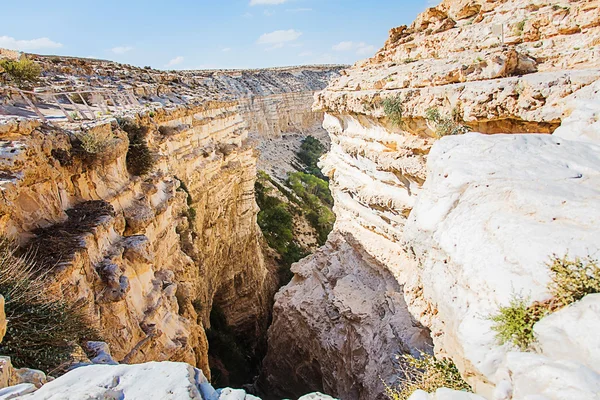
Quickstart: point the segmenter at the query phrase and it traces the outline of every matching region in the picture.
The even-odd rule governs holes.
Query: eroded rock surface
[[[436,355],[451,358],[478,395],[490,399],[524,399],[538,394],[550,399],[595,398],[598,372],[584,350],[578,350],[577,360],[564,360],[562,355],[525,354],[497,343],[486,316],[506,304],[516,290],[536,301],[547,300],[548,262],[552,254],[578,256],[597,255],[599,148],[594,143],[598,136],[600,63],[600,25],[597,1],[573,1],[564,4],[482,0],[478,1],[446,1],[420,15],[412,25],[393,29],[384,48],[374,57],[356,64],[316,97],[315,110],[326,112],[324,125],[332,140],[331,150],[322,163],[335,199],[336,226],[322,254],[327,254],[341,235],[360,245],[360,249],[394,277],[411,319],[430,329]],[[310,280],[306,276],[319,276],[337,262],[336,254],[306,259],[292,268],[299,275],[277,295],[274,320],[269,339],[271,351],[297,346],[303,351],[289,356],[299,364],[312,359],[315,382],[323,383],[322,376],[337,376],[338,365],[373,364],[379,377],[392,380],[396,373],[391,366],[396,354],[388,348],[359,356],[351,352],[330,352],[331,344],[345,339],[345,332],[329,332],[318,322],[329,318],[321,292],[333,283],[328,277]],[[350,381],[372,386],[373,392],[350,391],[350,386],[330,386],[330,394],[365,400],[382,394],[378,384],[349,368]],[[265,375],[275,387],[284,387],[290,373],[269,352],[265,365]],[[446,117],[446,123],[476,133],[438,139],[439,131],[431,116],[431,109]],[[362,261],[347,258],[339,279],[368,269]],[[361,337],[351,348],[359,349],[386,336],[381,324],[370,338]],[[277,325],[283,319],[288,326],[306,327],[285,335]],[[568,335],[575,349],[586,349],[583,337]],[[369,290],[357,290],[353,302],[369,301]],[[363,318],[362,310],[347,309],[346,321]],[[407,353],[417,349],[398,336],[395,343]],[[312,299],[309,303],[290,301],[297,298]]]
[[[395,365],[392,354],[413,352],[415,356],[431,347],[428,330],[411,318],[397,282],[386,268],[371,257],[351,235],[332,234],[327,244],[310,257],[293,266],[294,279],[276,295],[275,317],[268,335],[279,338],[270,342],[263,385],[273,390],[270,394],[275,397],[292,397],[304,391],[322,391],[335,394],[341,398],[377,398],[376,393],[383,392],[384,384],[394,384],[393,374],[381,375],[382,370],[394,371]],[[281,376],[288,376],[284,384],[278,380]]]
[[[137,68],[104,61],[40,56],[30,56],[43,66],[42,84],[60,91],[82,86],[98,89],[122,87],[133,91],[143,105],[118,113],[119,118],[128,119],[149,132],[144,139],[156,162],[151,172],[143,176],[134,176],[128,163],[130,137],[110,115],[91,123],[59,121],[45,125],[31,118],[16,118],[23,106],[8,98],[0,126],[2,187],[0,230],[31,249],[50,272],[54,283],[48,291],[71,302],[81,302],[111,348],[116,361],[128,363],[169,360],[182,361],[201,368],[210,377],[205,330],[209,328],[211,310],[217,305],[236,334],[245,338],[252,352],[263,346],[277,277],[269,262],[264,261],[262,235],[256,223],[257,206],[254,199],[257,153],[247,137],[250,131],[259,139],[312,129],[320,116],[311,112],[312,93],[324,87],[328,79],[337,73],[338,67],[315,67],[249,71],[165,72]],[[87,155],[76,143],[81,134],[103,138],[109,147],[98,156]]]

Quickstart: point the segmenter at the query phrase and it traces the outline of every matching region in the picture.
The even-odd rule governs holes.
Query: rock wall
[[[234,103],[214,103],[205,107],[155,115],[153,122],[148,117],[140,123],[151,126],[150,147],[159,154],[158,171],[145,178],[132,178],[126,166],[128,136],[114,124],[104,124],[90,128],[114,137],[109,159],[98,160],[91,164],[78,159],[65,130],[32,124],[29,131],[4,132],[3,139],[10,143],[4,150],[14,158],[6,168],[2,184],[5,195],[2,206],[2,231],[34,241],[29,245],[52,270],[57,292],[72,301],[85,300],[110,344],[117,359],[138,362],[154,360],[179,360],[208,369],[204,328],[208,327],[210,310],[215,302],[224,310],[231,325],[253,337],[265,329],[274,287],[262,257],[260,235],[255,219],[257,211],[253,195],[256,159],[253,149],[243,144],[242,120]],[[188,127],[175,135],[164,137],[153,124],[164,126],[169,123]]]
[[[276,287],[276,273],[262,255],[265,245],[255,219],[258,211],[254,198],[257,153],[247,140],[250,128],[267,137],[315,123],[310,107],[312,91],[323,88],[337,68],[314,67],[276,70],[166,73],[95,60],[30,56],[44,66],[43,83],[63,90],[84,85],[98,89],[121,85],[136,92],[143,106],[118,114],[149,130],[145,140],[157,163],[151,173],[140,178],[128,172],[129,137],[111,117],[88,123],[55,122],[47,125],[30,118],[3,117],[0,128],[2,142],[1,169],[0,231],[28,247],[51,273],[55,284],[48,291],[85,307],[119,362],[184,361],[200,368],[210,377],[205,329],[209,329],[211,308],[218,306],[235,334],[246,337],[250,347],[262,347]],[[81,134],[102,138],[110,147],[94,158],[83,153],[76,143]]]
[[[534,300],[545,300],[548,271],[544,264],[554,252],[579,256],[597,252],[595,225],[599,192],[592,188],[598,175],[598,149],[593,144],[571,143],[567,139],[590,142],[598,138],[598,88],[600,76],[600,17],[597,1],[572,1],[566,4],[479,0],[475,1],[446,1],[420,15],[412,25],[392,29],[388,42],[373,58],[358,63],[316,96],[315,109],[326,113],[324,124],[332,140],[331,151],[322,162],[335,198],[336,225],[328,243],[317,255],[295,265],[296,278],[277,295],[263,377],[270,386],[284,391],[293,372],[311,389],[323,387],[332,395],[350,399],[369,399],[384,396],[380,380],[366,378],[365,371],[391,383],[398,375],[392,366],[397,352],[414,352],[427,341],[413,341],[406,335],[388,336],[388,331],[403,332],[399,325],[377,314],[347,307],[332,293],[345,290],[345,279],[370,272],[375,264],[394,277],[406,309],[402,324],[430,329],[436,355],[451,357],[474,390],[488,398],[515,399],[536,393],[555,398],[590,398],[598,381],[589,379],[579,392],[562,392],[555,386],[570,387],[577,381],[570,371],[557,383],[549,384],[563,360],[522,360],[507,346],[499,346],[485,316],[507,302],[513,290],[522,290]],[[471,134],[437,139],[438,126],[427,113],[433,108],[448,124],[484,134],[504,133],[515,136]],[[360,250],[374,261],[348,259],[336,276],[328,273],[337,262],[340,240]],[[371,291],[378,291],[379,280],[362,280],[362,290],[353,290],[352,304],[372,305]],[[536,389],[546,385],[553,390],[525,389],[527,364],[554,371],[536,376]],[[358,319],[374,324],[371,336],[347,335]],[[297,347],[283,367],[276,354],[289,347]],[[349,337],[357,338],[347,352],[334,346]],[[391,340],[393,344],[365,351],[373,342]],[[331,309],[346,311],[330,321]],[[359,372],[348,365],[373,365]],[[288,326],[300,327],[297,336]],[[335,330],[323,328],[335,323]]]

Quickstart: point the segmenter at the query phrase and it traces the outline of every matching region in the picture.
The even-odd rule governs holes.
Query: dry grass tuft
[[[444,359],[438,360],[433,356],[428,354],[422,353],[420,359],[409,355],[402,355],[403,361],[400,370],[402,377],[397,388],[386,387],[386,394],[392,400],[407,400],[416,390],[422,390],[428,393],[433,393],[440,388],[447,388],[460,391],[472,392],[471,387],[464,381],[454,363],[449,359]]]
[[[56,375],[66,371],[66,367],[72,363],[72,355],[78,344],[85,340],[95,340],[100,339],[98,332],[91,327],[90,318],[85,313],[85,304],[68,304],[63,300],[51,298],[45,293],[48,282],[48,276],[39,270],[30,253],[19,256],[17,246],[6,239],[0,239],[0,291],[6,299],[5,309],[8,322],[7,334],[0,346],[0,353],[11,357],[13,364],[17,367],[36,368]]]

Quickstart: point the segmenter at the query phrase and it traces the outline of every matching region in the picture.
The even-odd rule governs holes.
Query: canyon
[[[6,398],[50,399],[89,394],[114,398],[161,393],[164,398],[230,399],[277,398],[311,398],[370,399],[396,398],[393,389],[405,385],[406,356],[434,355],[440,360],[449,360],[473,393],[440,388],[430,393],[418,389],[409,400],[539,400],[596,399],[600,390],[598,339],[600,294],[589,294],[540,318],[533,326],[534,345],[526,349],[498,340],[491,317],[520,297],[528,308],[552,303],[552,258],[594,259],[600,250],[596,239],[600,233],[600,2],[596,0],[544,1],[446,0],[420,14],[411,25],[392,29],[386,45],[371,58],[349,67],[323,66],[241,71],[192,71],[162,72],[103,61],[29,55],[43,67],[42,84],[63,90],[79,87],[130,89],[142,105],[92,122],[40,123],[4,91],[6,115],[0,117],[1,169],[0,230],[30,251],[51,277],[47,292],[72,304],[81,304],[108,344],[95,344],[76,369],[48,383],[39,374],[2,368],[0,386],[9,386]],[[319,161],[334,198],[335,225],[325,244],[291,267],[293,279],[279,289],[276,257],[267,245],[257,223],[255,192],[257,164],[281,184],[292,170],[300,137],[324,135],[320,124],[329,134],[328,153]],[[250,357],[262,358],[257,380],[239,389],[213,390],[211,372],[226,376],[231,366],[211,357],[207,334],[217,310]],[[141,134],[156,160],[150,174],[131,171],[131,143]],[[108,148],[93,157],[80,149],[86,134],[106,139]],[[140,376],[151,377],[155,384],[138,393]],[[3,315],[0,296],[0,334],[11,317]]]
[[[341,67],[313,67],[276,70],[190,73],[189,78],[100,61],[30,56],[44,67],[43,84],[65,91],[83,84],[94,89],[110,88],[113,83],[126,86],[145,104],[118,114],[119,125],[111,115],[84,123],[66,121],[48,124],[19,116],[18,102],[6,108],[18,116],[3,118],[0,127],[2,139],[2,181],[1,230],[29,249],[39,265],[50,273],[48,292],[73,304],[81,304],[109,345],[114,359],[127,364],[166,360],[186,362],[201,369],[210,378],[207,332],[212,311],[217,308],[236,337],[244,338],[243,346],[258,358],[264,350],[266,333],[274,293],[278,287],[276,261],[269,255],[256,220],[258,210],[253,196],[258,155],[247,139],[251,133],[256,141],[278,138],[283,134],[318,129],[322,116],[311,111],[312,97]],[[155,161],[150,174],[132,173],[129,158],[133,133],[140,132]],[[82,138],[98,138],[107,144],[100,153],[92,154],[81,146]]]

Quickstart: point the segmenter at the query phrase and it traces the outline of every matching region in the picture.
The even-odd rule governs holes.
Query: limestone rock
[[[53,399],[60,398],[66,400],[88,398],[122,398],[136,400],[156,398],[165,399],[192,399],[203,400],[198,385],[207,381],[201,371],[183,363],[161,362],[163,363],[152,362],[138,365],[95,365],[80,367],[45,385],[33,393],[23,397],[23,399],[34,400]]]
[[[600,339],[596,333],[600,328],[598,324],[600,320],[600,294],[593,294],[585,297],[581,300],[544,318],[534,326],[535,336],[542,354],[552,359],[566,360],[580,363],[600,374]]]
[[[547,263],[553,254],[566,254],[584,257],[597,248],[593,238],[600,233],[594,221],[600,221],[600,215],[597,210],[598,192],[594,189],[600,182],[600,147],[582,142],[574,142],[548,135],[468,135],[442,138],[433,148],[428,159],[428,177],[404,230],[407,246],[418,256],[419,270],[418,279],[406,275],[405,279],[414,281],[408,286],[420,287],[427,306],[438,310],[427,324],[433,331],[436,344],[451,356],[465,374],[480,378],[469,382],[479,391],[486,393],[484,386],[487,379],[493,381],[495,372],[507,349],[498,345],[490,329],[491,322],[485,317],[494,314],[498,304],[507,304],[512,296],[519,293],[533,301],[548,300],[547,284],[550,278]],[[413,312],[421,314],[426,311],[415,303]],[[534,171],[545,171],[542,176]],[[495,163],[485,162],[491,158]],[[411,271],[405,267],[403,273]]]
[[[0,400],[5,400],[18,399],[25,395],[32,393],[37,389],[35,385],[30,383],[24,383],[16,385],[0,389]]]
[[[275,319],[269,329],[270,347],[264,363],[263,384],[267,392],[279,397],[293,397],[313,390],[328,393],[343,399],[368,398],[379,398],[384,384],[393,385],[395,378],[396,354],[413,350],[416,356],[419,349],[426,351],[430,345],[428,332],[411,317],[402,298],[399,287],[391,274],[380,264],[366,253],[351,235],[343,236],[338,234],[330,236],[328,244],[313,255],[292,267],[296,277],[276,295]]]
[[[45,373],[42,371],[26,368],[21,368],[14,371],[15,376],[14,379],[20,384],[25,383],[34,384],[36,388],[38,388],[45,384],[48,381]]]

